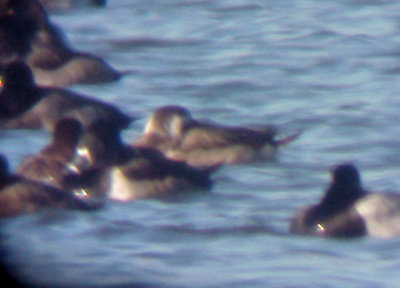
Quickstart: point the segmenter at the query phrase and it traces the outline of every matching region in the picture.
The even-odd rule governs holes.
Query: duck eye
[[[4,86],[4,81],[2,76],[0,76],[0,88],[3,88]]]

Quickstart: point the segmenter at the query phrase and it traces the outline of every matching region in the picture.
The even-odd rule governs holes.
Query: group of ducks
[[[231,127],[194,119],[187,108],[177,105],[163,106],[157,109],[149,119],[143,134],[129,144],[123,143],[120,134],[135,119],[112,105],[59,87],[73,84],[100,83],[119,79],[122,75],[101,59],[86,53],[76,52],[67,46],[60,31],[50,20],[45,10],[37,0],[0,0],[0,65],[3,71],[4,84],[0,96],[0,129],[44,129],[53,134],[51,143],[35,155],[21,163],[16,172],[11,174],[5,155],[0,155],[0,217],[10,217],[36,212],[44,208],[62,208],[92,211],[102,208],[104,198],[120,201],[129,201],[137,199],[174,197],[178,194],[210,189],[212,185],[211,174],[225,165],[272,159],[279,147],[295,141],[300,132],[277,140],[277,128],[268,125],[263,129]],[[332,181],[320,203],[298,211],[291,221],[289,232],[327,237],[352,237],[366,235],[385,237],[400,235],[400,230],[396,222],[400,203],[400,197],[394,194],[370,193],[362,188],[360,176],[355,166],[351,164],[342,164],[334,168]]]

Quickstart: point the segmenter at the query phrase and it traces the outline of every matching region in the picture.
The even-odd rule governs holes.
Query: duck
[[[2,153],[0,156],[0,218],[12,218],[27,214],[37,213],[46,209],[62,209],[86,211],[94,211],[100,209],[103,205],[99,202],[92,202],[78,198],[66,191],[38,182],[27,179],[19,175],[10,172],[8,161]]]
[[[281,139],[276,139],[277,129],[273,125],[268,125],[263,129],[255,129],[244,127],[240,127],[228,126],[194,119],[188,109],[179,105],[166,105],[158,108],[150,117],[145,127],[143,135],[133,141],[132,147],[150,147],[157,149],[163,153],[169,158],[186,162],[190,165],[198,167],[247,163],[259,160],[268,160],[273,159],[277,151],[278,147],[289,143],[296,139],[301,133],[297,133]]]
[[[291,219],[289,229],[292,234],[337,238],[352,238],[356,237],[369,236],[377,238],[392,238],[400,235],[400,195],[395,193],[381,192],[372,192],[365,190],[362,186],[360,174],[356,166],[352,163],[344,163],[336,166],[332,169],[332,180],[320,202],[305,208],[299,209]]]
[[[118,72],[102,59],[92,54],[76,51],[69,47],[61,30],[51,22],[45,10],[38,0],[5,0],[0,5],[0,64],[4,66],[11,62],[18,61],[22,61],[28,64],[33,72],[36,83],[40,85],[62,87],[78,84],[90,84],[105,83],[119,80],[122,76],[122,73]]]
[[[105,197],[116,201],[125,202],[142,199],[170,199],[196,191],[203,191],[208,190],[212,187],[211,173],[220,167],[213,167],[209,169],[199,169],[182,162],[169,159],[156,149],[148,148],[134,148],[122,142],[119,131],[110,123],[100,120],[86,129],[79,142],[75,158],[69,165],[71,173],[64,178],[64,187],[84,197]]]
[[[65,118],[58,122],[52,134],[52,141],[38,153],[32,156],[27,158],[21,163],[17,169],[17,174],[34,181],[43,182],[47,184],[61,189],[63,188],[61,184],[64,177],[68,170],[68,163],[74,159],[77,146],[80,138],[84,131],[84,129],[80,122],[75,119]]]
[[[0,95],[0,128],[7,129],[43,129],[52,131],[57,122],[63,118],[73,118],[79,120],[85,127],[100,118],[113,122],[121,129],[128,127],[134,118],[127,115],[112,105],[90,97],[73,92],[64,88],[52,87],[43,87],[36,84],[31,70],[27,64],[19,61],[10,63],[6,68],[4,74],[3,88]]]
[[[25,10],[25,17],[15,17],[15,10],[20,11],[20,3],[16,1],[12,2],[4,0],[0,2],[0,59],[1,69],[7,63],[18,60],[30,52],[30,44],[34,38],[40,22],[45,21],[46,17],[45,14],[46,12],[39,7],[34,5]],[[26,3],[27,6],[30,3]]]
[[[105,0],[89,0],[85,1],[81,0],[82,1],[72,0],[39,0],[40,2],[46,10],[64,10],[69,9],[76,6],[83,6],[83,5],[87,6],[98,7],[102,7],[106,6],[107,1]]]

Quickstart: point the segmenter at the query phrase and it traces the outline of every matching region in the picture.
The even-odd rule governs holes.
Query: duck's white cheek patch
[[[156,120],[155,120],[153,116],[152,118],[149,119],[148,122],[145,127],[144,132],[146,134],[148,134],[157,132]]]
[[[400,236],[400,195],[375,193],[360,200],[356,204],[355,208],[364,220],[368,234],[373,237],[384,238],[389,238],[397,236]]]

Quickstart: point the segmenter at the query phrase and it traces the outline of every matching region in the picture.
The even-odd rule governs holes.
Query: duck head
[[[14,17],[20,19],[27,19],[32,20],[36,23],[46,23],[48,20],[48,16],[45,10],[38,0],[2,0],[0,3],[0,17],[7,16]]]
[[[112,123],[101,119],[90,125],[80,138],[77,146],[75,158],[71,164],[72,171],[79,172],[89,169],[102,167],[112,165],[118,162],[124,149],[120,135],[120,129]]]
[[[166,105],[168,106],[163,106],[156,110],[149,120],[146,126],[145,130],[145,134],[155,134],[163,138],[169,139],[171,140],[176,139],[180,139],[186,127],[193,123],[194,121],[190,112],[185,108],[181,106],[175,105]]]
[[[335,166],[331,173],[332,175],[332,180],[330,186],[327,191],[320,204],[327,209],[327,212],[340,211],[345,210],[357,200],[366,195],[367,193],[362,187],[360,175],[357,168],[352,163],[348,163]]]

